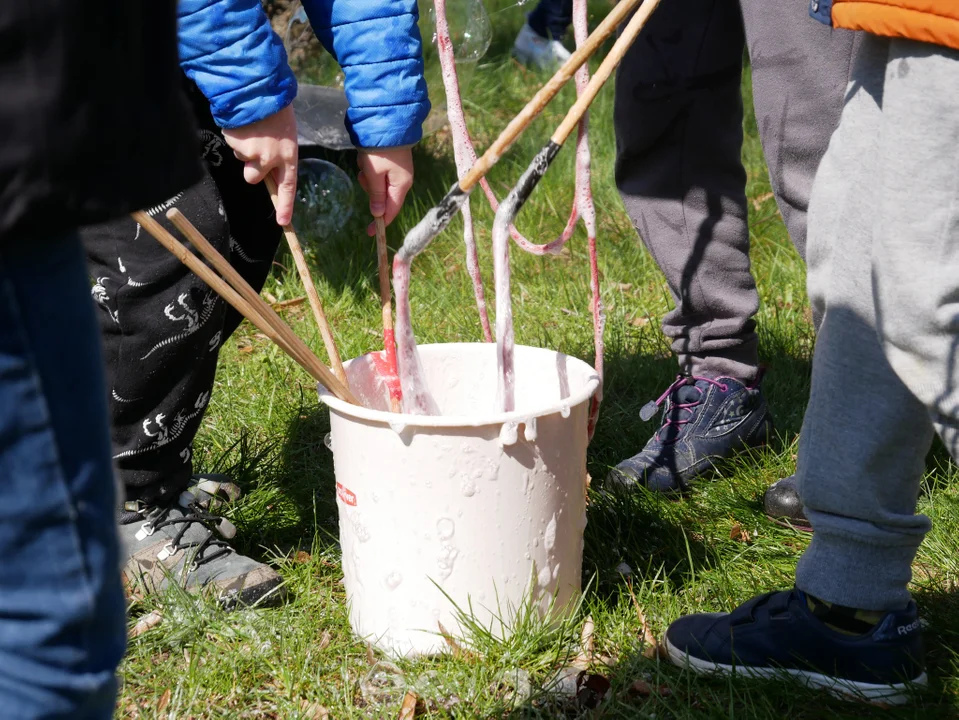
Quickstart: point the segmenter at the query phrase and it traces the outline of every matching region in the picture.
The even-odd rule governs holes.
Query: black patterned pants
[[[147,504],[164,503],[176,497],[188,485],[192,472],[192,445],[211,395],[219,350],[239,324],[241,316],[130,218],[83,229],[82,233],[103,340],[112,427],[113,457],[128,500],[140,500]],[[250,186],[242,178],[242,164],[234,156],[213,121],[206,100],[191,83],[187,84],[198,126],[207,173],[202,181],[148,212],[179,237],[164,213],[176,206],[258,291],[266,281],[281,235],[270,198],[263,185]]]

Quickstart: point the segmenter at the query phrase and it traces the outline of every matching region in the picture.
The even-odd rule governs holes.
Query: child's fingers
[[[289,224],[292,219],[296,190],[297,174],[297,168],[295,160],[292,164],[285,162],[272,171],[277,184],[277,191],[276,216],[278,224],[282,226]]]
[[[389,171],[387,189],[388,199],[387,208],[384,219],[385,224],[389,225],[396,217],[402,208],[407,194],[412,187],[413,179],[412,173],[402,166],[396,165]]]
[[[398,185],[390,184],[387,191],[388,199],[386,211],[384,217],[385,224],[388,225],[394,220],[401,210],[407,194],[410,188],[410,184],[402,184]]]
[[[375,217],[381,217],[386,213],[388,199],[385,173],[376,173],[367,178],[367,186],[366,190],[369,195],[370,201],[369,205],[371,214]]]
[[[244,179],[248,184],[258,184],[264,179],[268,172],[257,162],[248,161],[244,165],[243,173]]]
[[[388,165],[378,158],[366,153],[360,153],[358,157],[358,164],[360,168],[358,179],[361,186],[370,198],[370,212],[375,217],[383,216],[386,211],[387,197]]]

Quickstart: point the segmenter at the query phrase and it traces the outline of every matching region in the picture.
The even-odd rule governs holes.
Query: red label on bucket
[[[337,481],[336,485],[337,497],[343,502],[348,505],[353,506],[357,506],[357,499],[355,494],[350,490]]]

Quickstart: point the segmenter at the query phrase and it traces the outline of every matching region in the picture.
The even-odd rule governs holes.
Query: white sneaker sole
[[[697,658],[676,647],[666,637],[665,644],[670,660],[677,666],[690,669],[698,674],[733,675],[757,679],[782,679],[786,675],[800,680],[807,688],[826,690],[839,697],[858,700],[876,704],[901,705],[907,703],[911,696],[911,690],[917,686],[925,687],[928,681],[926,672],[909,682],[893,684],[873,684],[848,680],[799,669],[769,668],[724,665]]]

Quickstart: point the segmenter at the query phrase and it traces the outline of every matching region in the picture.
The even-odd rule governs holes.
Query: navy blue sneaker
[[[665,635],[665,645],[671,662],[699,674],[732,674],[752,678],[797,678],[808,687],[826,689],[840,696],[884,704],[900,704],[908,701],[911,686],[925,686],[924,653],[917,607],[912,601],[904,611],[886,613],[871,630],[860,635],[846,634],[828,626],[809,609],[806,595],[797,589],[757,596],[729,613],[696,614],[681,618],[670,625]]]
[[[666,492],[686,490],[690,481],[713,469],[717,462],[747,448],[764,445],[772,434],[773,424],[768,408],[757,381],[748,386],[736,379],[680,376],[657,401],[648,403],[641,411],[641,420],[649,420],[654,416],[659,406],[664,405],[661,426],[640,453],[622,462],[610,472],[609,480],[624,485],[642,484],[653,490]]]

